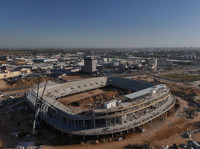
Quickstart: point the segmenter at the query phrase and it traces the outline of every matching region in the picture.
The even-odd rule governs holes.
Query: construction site
[[[192,139],[198,141],[200,137],[199,134],[199,107],[200,103],[199,96],[199,81],[191,82],[178,82],[161,78],[157,78],[152,75],[139,75],[125,78],[117,77],[108,77],[88,78],[76,80],[70,80],[66,83],[62,83],[56,82],[51,79],[43,79],[39,84],[36,78],[33,87],[25,89],[21,88],[4,92],[4,88],[8,87],[11,88],[9,82],[7,84],[3,79],[1,84],[3,96],[0,103],[0,148],[13,147],[17,145],[41,146],[46,149],[56,148],[60,149],[77,148],[138,148],[151,145],[154,148],[160,148],[166,145],[181,144],[187,144],[187,141]],[[185,137],[191,135],[191,138]],[[35,106],[34,102],[38,103]]]
[[[106,136],[113,137],[118,134],[127,133],[148,122],[149,122],[165,113],[174,106],[176,100],[170,93],[169,88],[165,85],[162,84],[156,85],[143,81],[134,80],[116,77],[100,77],[98,78],[92,78],[60,84],[44,83],[37,89],[26,92],[26,101],[31,108],[36,111],[36,114],[50,125],[60,131],[69,135],[82,137],[83,140],[90,138],[90,137],[98,139]],[[105,88],[109,92],[108,87],[111,91],[113,87],[115,91],[112,96],[109,93],[99,94]],[[81,94],[86,92],[94,92],[91,99],[86,93],[83,97]]]

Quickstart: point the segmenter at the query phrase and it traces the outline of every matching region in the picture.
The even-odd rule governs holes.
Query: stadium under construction
[[[36,111],[39,104],[38,116],[42,119],[47,123],[56,129],[62,132],[62,133],[66,133],[72,136],[80,136],[84,138],[89,137],[94,137],[98,138],[106,135],[113,136],[116,134],[121,134],[124,132],[128,132],[133,130],[137,127],[141,126],[149,122],[165,113],[173,107],[175,103],[175,98],[171,95],[170,90],[167,86],[163,84],[155,85],[148,82],[129,79],[117,77],[99,77],[95,78],[86,79],[70,82],[59,84],[55,84],[47,83],[44,91],[44,85],[30,91],[26,92],[26,101],[31,108]],[[117,88],[129,91],[129,93],[124,95],[119,95],[115,97],[109,99],[96,101],[90,104],[89,108],[86,109],[82,108],[72,108],[63,104],[59,102],[59,99],[63,97],[68,97],[84,92],[106,87],[107,86]]]

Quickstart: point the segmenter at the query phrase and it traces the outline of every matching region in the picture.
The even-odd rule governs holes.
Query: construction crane
[[[38,80],[37,93],[36,101],[35,108],[35,116],[33,122],[32,135],[36,134],[35,133],[35,130],[37,119],[38,116],[41,108],[43,98],[44,92],[45,92],[48,80],[46,80],[44,88],[42,93],[40,97],[39,96],[39,91],[40,83],[39,78],[38,76]]]

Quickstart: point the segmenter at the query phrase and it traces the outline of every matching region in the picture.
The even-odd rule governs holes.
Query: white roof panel
[[[126,98],[132,99],[145,95],[150,93],[154,90],[157,90],[165,86],[163,84],[159,84],[161,85],[158,85],[144,89],[136,92],[125,95]]]

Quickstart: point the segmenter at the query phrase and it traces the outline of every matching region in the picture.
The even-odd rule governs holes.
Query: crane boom
[[[35,129],[37,118],[39,114],[42,103],[44,92],[45,92],[48,80],[46,80],[45,84],[41,97],[39,97],[39,84],[40,84],[38,80],[38,82],[37,95],[35,107],[35,115],[33,123],[32,134],[32,135],[35,134]]]

